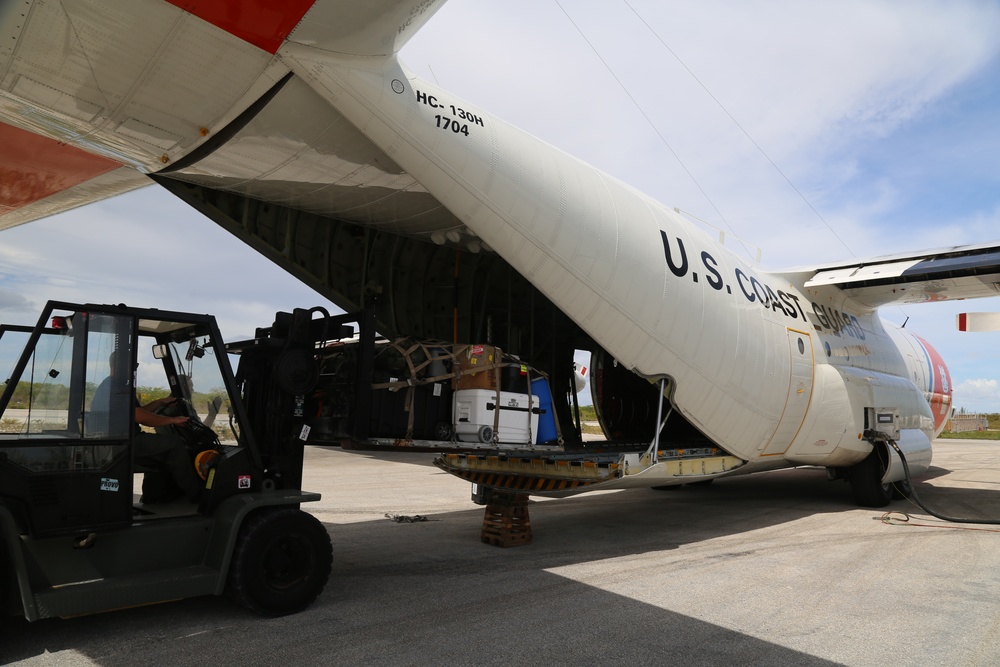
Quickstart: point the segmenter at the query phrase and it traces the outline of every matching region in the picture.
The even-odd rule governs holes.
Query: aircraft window
[[[832,351],[829,342],[825,342],[824,345],[825,350],[827,357],[831,357],[832,355]]]
[[[803,340],[799,337],[797,344],[800,354],[804,354],[805,348]]]

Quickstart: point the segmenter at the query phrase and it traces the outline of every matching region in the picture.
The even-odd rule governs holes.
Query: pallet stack
[[[531,530],[530,519],[527,505],[529,496],[521,494],[513,494],[493,493],[485,509],[481,535],[482,542],[501,547],[510,547],[526,545],[531,543]]]

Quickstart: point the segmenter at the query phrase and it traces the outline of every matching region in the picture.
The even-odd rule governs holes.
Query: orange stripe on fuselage
[[[0,146],[4,147],[0,153],[0,214],[16,210],[120,167],[119,163],[104,157],[96,156],[77,148],[0,122]]]
[[[942,357],[933,346],[918,336],[914,336],[923,347],[927,355],[930,366],[930,378],[931,386],[926,389],[931,394],[929,402],[935,420],[935,432],[940,434],[949,416],[952,399],[952,390],[950,374]]]
[[[243,40],[273,54],[280,48],[284,40],[300,21],[309,8],[314,4],[314,0],[166,0],[171,4],[210,23]]]

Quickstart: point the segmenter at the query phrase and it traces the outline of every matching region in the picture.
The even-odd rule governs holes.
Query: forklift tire
[[[328,534],[322,523],[310,514],[295,508],[259,511],[247,518],[240,530],[230,567],[227,590],[230,597],[247,608],[264,615],[279,616],[298,612],[306,608],[319,596],[329,577],[332,564],[332,545]]]

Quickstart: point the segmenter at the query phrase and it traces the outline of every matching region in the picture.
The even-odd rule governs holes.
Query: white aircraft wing
[[[150,175],[158,174],[248,196],[397,233],[420,235],[441,244],[463,232],[463,225],[407,173],[300,82],[288,83],[288,71],[276,53],[294,31],[294,39],[328,53],[377,58],[396,52],[443,4],[418,0],[293,0],[283,3],[254,2],[234,13],[215,3],[108,1],[94,12],[86,2],[34,3],[27,22],[15,12],[0,12],[0,34],[17,34],[17,54],[0,48],[0,229],[13,227],[151,184]]]
[[[814,275],[804,283],[807,289],[828,286],[837,287],[857,302],[872,307],[894,304],[908,304],[996,296],[1000,295],[1000,241],[984,244],[906,253],[813,267]]]

